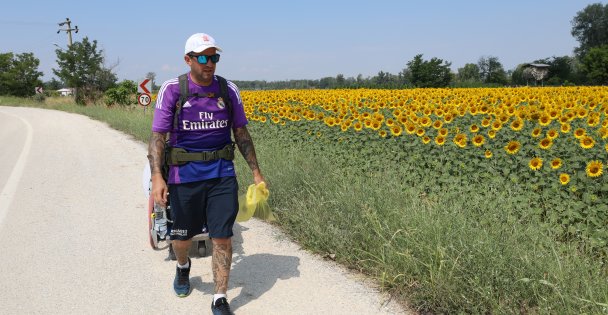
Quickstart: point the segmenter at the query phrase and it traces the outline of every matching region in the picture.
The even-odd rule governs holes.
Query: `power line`
[[[74,31],[74,33],[78,33],[78,26],[76,26],[73,28],[71,28],[71,22],[69,18],[66,18],[66,21],[58,23],[58,24],[60,27],[66,25],[67,23],[67,27],[64,29],[60,29],[57,31],[58,35],[61,31],[65,31],[68,35],[68,48],[71,47],[72,43],[72,31]]]

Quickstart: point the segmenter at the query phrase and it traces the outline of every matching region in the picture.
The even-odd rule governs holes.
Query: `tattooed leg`
[[[212,239],[213,244],[212,259],[212,268],[215,286],[215,294],[224,294],[227,292],[229,276],[232,260],[232,253],[231,238],[224,238],[222,239]]]

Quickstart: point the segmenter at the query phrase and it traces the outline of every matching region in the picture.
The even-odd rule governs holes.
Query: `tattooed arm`
[[[150,164],[152,183],[152,191],[151,193],[156,203],[166,205],[168,189],[165,181],[162,176],[162,167],[165,141],[166,137],[166,133],[152,132],[148,148],[148,159]]]
[[[258,184],[265,181],[263,177],[259,168],[256,155],[255,150],[252,139],[245,125],[242,127],[234,129],[234,133],[235,141],[242,155],[248,164],[253,173],[254,183]]]

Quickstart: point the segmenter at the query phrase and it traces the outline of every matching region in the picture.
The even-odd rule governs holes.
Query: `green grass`
[[[489,183],[452,184],[431,192],[427,189],[433,182],[408,182],[398,166],[372,170],[350,169],[307,143],[280,140],[291,132],[287,128],[270,130],[264,125],[252,123],[249,128],[256,145],[261,168],[269,182],[271,194],[271,205],[279,220],[277,224],[306,249],[322,255],[333,254],[339,263],[372,276],[381,286],[419,310],[449,314],[608,314],[608,270],[601,258],[579,250],[578,243],[557,242],[541,223],[520,218],[517,212],[522,207],[521,200],[534,197],[512,187],[512,182],[500,179]],[[16,104],[49,108],[84,114],[124,131],[145,142],[149,136],[151,112],[144,114],[142,108],[112,108],[55,103],[47,99],[46,103],[26,103],[19,99],[0,98],[0,105]],[[238,157],[236,162],[242,188],[251,182],[251,175],[242,158]]]

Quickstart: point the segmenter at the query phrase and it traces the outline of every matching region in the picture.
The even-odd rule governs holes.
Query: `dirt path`
[[[141,184],[142,170],[146,160],[146,145],[85,116],[44,109],[0,107],[0,193],[0,275],[2,314],[210,314],[210,304],[213,287],[209,257],[192,259],[191,281],[194,290],[188,298],[176,298],[172,289],[175,263],[166,260],[167,252],[150,249],[147,238],[146,203]],[[397,304],[364,283],[363,279],[329,262],[303,251],[275,228],[263,222],[252,220],[235,226],[234,256],[228,296],[235,314],[407,314]]]

